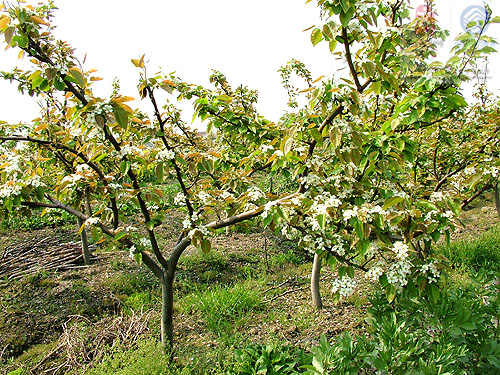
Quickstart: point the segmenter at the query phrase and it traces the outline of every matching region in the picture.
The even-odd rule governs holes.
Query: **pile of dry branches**
[[[83,264],[83,256],[80,242],[76,242],[60,243],[60,239],[54,236],[49,236],[39,239],[31,239],[24,242],[8,245],[4,250],[0,258],[0,277],[6,277],[9,279],[18,279],[24,276],[36,273],[42,271],[58,271],[78,267]]]
[[[55,348],[33,367],[29,370],[29,374],[65,374],[71,369],[73,370],[84,367],[92,362],[97,363],[107,354],[111,353],[118,344],[128,348],[133,347],[142,335],[149,332],[148,322],[154,312],[150,311],[146,313],[140,313],[127,316],[112,317],[93,323],[83,316],[73,316],[64,324],[62,333]]]

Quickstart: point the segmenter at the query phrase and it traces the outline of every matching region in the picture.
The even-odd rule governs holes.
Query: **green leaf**
[[[312,31],[311,36],[311,41],[313,45],[314,46],[320,42],[322,40],[323,36],[323,35],[320,29],[318,28],[316,28]]]
[[[130,162],[127,160],[123,160],[120,164],[120,169],[122,173],[123,174],[127,174],[130,168]]]
[[[86,80],[82,72],[79,68],[74,67],[69,69],[69,75],[76,80],[76,81],[80,86],[85,87],[86,87]]]
[[[321,228],[324,229],[325,227],[326,219],[326,215],[324,214],[320,215],[319,214],[316,218]]]
[[[120,127],[124,129],[127,129],[128,123],[128,113],[122,108],[118,105],[113,105],[113,109],[115,118]]]
[[[383,274],[379,277],[379,281],[381,285],[381,286],[385,288],[387,285],[388,287],[388,279],[386,274],[385,273]]]
[[[395,298],[396,294],[396,287],[390,284],[386,287],[385,293],[386,291],[386,297],[388,301],[388,302],[392,302]]]
[[[269,214],[263,221],[264,227],[266,227],[271,223],[273,219],[273,215]]]
[[[341,145],[342,139],[342,130],[338,127],[334,127],[330,129],[330,131],[329,135],[331,143],[334,149],[336,149]]]
[[[154,229],[154,223],[151,219],[150,221],[146,222],[146,226],[150,231]]]
[[[355,8],[351,7],[346,11],[344,11],[340,13],[340,20],[343,27],[347,27],[354,14],[354,9]]]
[[[141,265],[142,263],[142,254],[141,252],[138,252],[134,253],[134,258],[138,265]]]
[[[320,146],[324,145],[323,144],[323,138],[319,131],[315,128],[311,128],[310,130],[311,134],[314,139],[318,144]]]
[[[164,167],[163,163],[159,163],[155,168],[155,174],[159,182],[162,182],[164,178]]]
[[[334,53],[335,50],[337,45],[337,40],[335,39],[329,42],[329,49],[331,53]]]
[[[203,253],[209,253],[211,250],[211,244],[210,240],[206,239],[203,239],[201,242],[201,249]]]
[[[384,210],[386,210],[391,207],[403,201],[404,199],[404,198],[397,196],[393,196],[386,201],[383,207]]]
[[[125,236],[126,236],[126,232],[119,232],[114,236],[114,240],[118,241],[119,240]]]
[[[62,80],[58,77],[54,80],[53,84],[56,89],[60,91],[64,91],[66,87],[66,86]]]
[[[430,295],[432,302],[437,303],[439,300],[440,294],[439,287],[435,284],[431,284],[430,287]]]
[[[28,47],[29,40],[27,36],[23,35],[17,35],[12,38],[12,42],[17,44],[19,47],[24,49]]]

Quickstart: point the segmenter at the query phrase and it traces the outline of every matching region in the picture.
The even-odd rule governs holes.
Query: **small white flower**
[[[162,150],[156,155],[156,159],[160,161],[171,160],[175,159],[175,153],[173,150],[169,150],[165,149],[166,150]]]
[[[130,258],[134,258],[134,256],[136,251],[136,247],[134,244],[133,246],[129,248],[129,256]]]
[[[143,237],[139,239],[139,243],[142,247],[147,248],[151,248],[152,246],[151,241],[148,239]]]
[[[89,217],[85,222],[85,226],[88,227],[94,226],[100,223],[100,219],[97,217]]]
[[[366,278],[372,281],[378,281],[380,276],[384,273],[384,269],[380,266],[375,266],[371,268],[370,269],[365,275],[365,279]]]
[[[396,255],[396,257],[402,260],[406,259],[408,257],[408,253],[409,249],[408,245],[401,241],[400,241],[393,243],[393,247],[392,249],[393,251]]]
[[[274,148],[274,147],[270,145],[268,145],[264,144],[260,146],[260,148],[263,153],[267,153],[267,151],[275,149]]]
[[[251,201],[255,201],[266,196],[264,194],[258,187],[252,186],[247,192],[248,196]]]
[[[358,207],[356,206],[355,205],[354,209],[349,209],[344,211],[343,213],[343,217],[344,221],[347,221],[352,218],[357,216],[358,212]]]
[[[174,198],[174,204],[176,205],[180,205],[185,203],[185,199],[186,199],[183,193],[181,192],[180,192],[176,194]]]
[[[355,280],[346,275],[342,277],[342,278],[334,280],[332,284],[332,293],[336,293],[338,291],[342,297],[348,297],[354,293],[355,288],[357,284]]]

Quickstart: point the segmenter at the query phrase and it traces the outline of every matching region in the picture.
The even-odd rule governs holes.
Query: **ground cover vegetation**
[[[204,359],[215,369],[240,373],[438,373],[490,371],[498,367],[498,284],[495,276],[496,254],[489,257],[490,271],[467,251],[450,250],[464,266],[477,265],[479,274],[458,286],[445,282],[447,264],[439,241],[447,242],[460,224],[460,212],[487,191],[494,190],[498,210],[498,102],[483,84],[478,87],[477,104],[467,104],[460,87],[477,71],[477,64],[493,51],[494,40],[483,33],[488,24],[500,22],[487,8],[483,20],[458,37],[450,59],[444,63],[433,61],[437,41],[447,36],[433,17],[433,1],[428,2],[429,13],[412,21],[407,0],[319,1],[322,26],[311,29],[312,44],[325,43],[346,68],[334,77],[313,78],[303,63],[293,60],[279,70],[289,97],[289,108],[278,122],[272,122],[256,112],[257,92],[243,86],[233,88],[220,71],[210,76],[212,88],[187,83],[173,74],[149,73],[143,56],[132,61],[139,71],[138,96],[150,102],[155,114],[151,118],[128,105],[134,98],[122,94],[117,83],[107,99],[93,95],[92,84],[101,79],[79,62],[69,44],[52,37],[54,4],[3,6],[0,27],[8,48],[17,48],[32,64],[32,70],[1,72],[3,77],[17,83],[20,92],[43,99],[42,115],[29,124],[2,124],[1,198],[8,217],[56,210],[76,218],[83,243],[87,233],[104,254],[123,249],[156,278],[128,271],[118,256],[110,265],[122,271],[120,276],[106,281],[129,316],[110,322],[119,328],[126,318],[139,333],[160,334],[163,348],[128,331],[105,335],[90,331],[92,319],[111,310],[80,312],[77,324],[66,327],[60,342],[35,367],[67,348],[52,371],[82,370],[92,359],[96,373],[126,373],[195,371],[189,364],[181,368],[155,360],[166,349],[173,360],[183,353],[174,343],[174,309],[189,329],[201,325],[228,348]],[[265,270],[299,262],[314,254],[313,270],[298,265],[296,276],[280,282],[292,286],[291,295],[304,291],[310,279],[315,308],[323,307],[320,291],[321,263],[327,263],[336,275],[330,280],[333,304],[349,298],[356,310],[371,306],[367,323],[358,323],[331,345],[324,338],[315,349],[295,354],[295,349],[269,344],[238,349],[235,364],[227,353],[245,341],[242,331],[268,305],[288,295],[273,286],[258,294],[266,280],[260,256],[245,254],[236,263],[220,240],[237,231],[251,232],[261,227],[282,235],[293,245],[280,246],[284,254],[270,256],[264,245]],[[206,122],[209,137],[201,136],[186,123],[175,101],[191,101],[196,117]],[[192,258],[181,257],[192,244],[201,250],[210,269],[184,271]],[[304,309],[290,316],[294,321],[290,335],[315,323]],[[154,321],[136,313],[139,307],[161,307],[158,329],[142,323]],[[371,297],[356,291],[369,281],[381,284]],[[90,348],[84,337],[91,335],[104,345]],[[81,297],[94,293],[88,284],[82,284]],[[143,359],[143,366],[125,360],[134,355]],[[78,359],[78,349],[88,351],[87,362]],[[43,273],[24,282],[51,279]],[[171,95],[160,102],[158,93],[161,89]],[[217,285],[226,273],[230,285]],[[495,247],[486,245],[485,251],[495,254]],[[298,301],[289,308],[301,310]],[[88,274],[98,280],[96,269]],[[302,83],[294,87],[296,75]]]

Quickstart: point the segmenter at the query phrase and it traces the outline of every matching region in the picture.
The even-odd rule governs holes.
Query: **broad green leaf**
[[[323,138],[319,131],[315,128],[311,128],[310,130],[311,134],[314,139],[318,144],[320,146],[324,145],[323,144]]]
[[[158,163],[155,168],[155,174],[159,182],[162,182],[164,178],[164,167],[163,163]]]
[[[322,40],[323,36],[323,35],[320,29],[318,28],[316,28],[312,31],[311,36],[311,41],[314,46],[320,42]]]
[[[141,265],[142,263],[142,254],[141,252],[138,252],[134,253],[134,258],[138,265]]]
[[[74,78],[81,87],[86,87],[86,80],[82,72],[79,68],[75,67],[71,68],[70,67],[69,72],[70,76]]]
[[[127,174],[130,168],[130,162],[127,160],[123,160],[120,164],[120,169],[123,175]]]
[[[210,240],[206,239],[203,239],[201,242],[201,249],[203,253],[209,253],[211,250],[211,244]]]
[[[115,118],[120,127],[124,129],[127,129],[128,123],[128,114],[121,106],[117,105],[113,105],[113,110]]]
[[[384,210],[386,210],[391,207],[403,201],[404,199],[404,198],[397,196],[393,196],[386,201],[383,207]]]
[[[114,237],[114,240],[118,241],[119,240],[125,236],[126,236],[126,232],[121,232],[121,231],[117,233],[116,233]]]
[[[396,287],[390,284],[386,287],[385,291],[386,293],[386,297],[389,302],[391,302],[395,299],[396,295]]]

